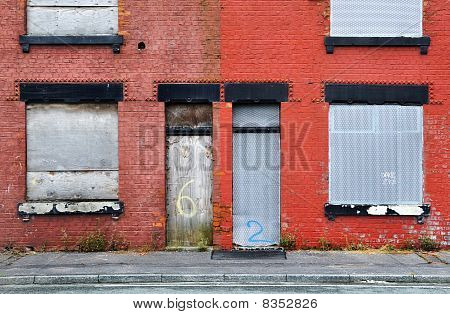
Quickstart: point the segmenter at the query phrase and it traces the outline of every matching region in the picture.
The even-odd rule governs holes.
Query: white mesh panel
[[[233,104],[233,127],[277,127],[280,125],[279,108],[280,108],[279,104]]]
[[[335,204],[422,204],[422,199],[422,107],[411,107],[392,105],[383,106],[363,105],[330,105],[330,203]]]
[[[280,242],[280,133],[242,133],[234,132],[233,137],[233,243],[240,246],[257,247],[275,245]],[[258,128],[279,127],[280,104],[233,104],[233,127],[237,128],[254,127]]]
[[[394,1],[390,0],[331,0],[331,27],[330,36],[346,37],[422,37],[422,0],[398,0]]]
[[[243,246],[267,246],[279,243],[280,223],[280,133],[233,133],[233,243]]]

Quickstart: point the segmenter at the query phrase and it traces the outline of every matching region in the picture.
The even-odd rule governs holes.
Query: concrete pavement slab
[[[445,262],[445,263],[450,264],[450,251],[441,251],[436,254],[438,258]]]
[[[388,254],[375,254],[360,252],[332,251],[300,251],[298,252],[293,252],[288,254],[288,260],[293,261],[297,261],[302,264],[304,263],[308,264],[312,263],[320,265],[346,265],[389,264],[393,263],[392,257]]]
[[[4,255],[0,255],[0,264],[4,263],[5,262],[11,258],[13,256],[9,255],[6,255],[6,254]]]
[[[407,254],[389,254],[389,256],[400,264],[403,265],[417,265],[426,264],[427,262],[422,258],[418,255],[413,253],[409,253]]]
[[[287,277],[287,281],[290,282],[294,282],[309,283],[313,282],[318,283],[348,283],[350,282],[349,277],[349,275],[345,274],[291,274],[293,275],[288,274]]]

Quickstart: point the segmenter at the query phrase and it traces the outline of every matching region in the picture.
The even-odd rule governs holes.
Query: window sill
[[[394,46],[416,46],[420,47],[420,53],[425,56],[428,52],[428,48],[430,45],[430,37],[426,36],[422,37],[359,37],[342,37],[326,36],[325,39],[326,52],[331,55],[334,51],[334,47],[339,46],[375,46],[379,47]]]
[[[21,35],[19,38],[19,42],[22,47],[22,53],[28,53],[30,49],[30,45],[111,45],[114,53],[120,53],[120,46],[123,45],[123,35],[110,35],[88,36],[39,36]]]
[[[325,206],[325,214],[329,220],[334,220],[336,216],[416,216],[419,224],[423,224],[423,218],[429,216],[430,210],[430,204],[414,205],[362,205],[340,204],[326,204]]]
[[[117,218],[124,210],[123,202],[119,201],[79,201],[81,202],[73,201],[56,201],[50,202],[34,202],[18,203],[18,212],[24,221],[28,221],[30,216],[39,215],[58,215],[81,214],[110,214]]]

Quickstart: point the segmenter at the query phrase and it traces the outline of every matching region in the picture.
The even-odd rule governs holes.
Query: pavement
[[[131,252],[73,253],[68,252],[15,254],[4,253],[0,254],[0,285],[68,285],[91,284],[177,284],[183,283],[212,284],[251,284],[257,283],[286,284],[348,284],[361,283],[434,284],[450,285],[450,251],[444,251],[431,254],[423,253],[392,254],[368,252],[326,251],[296,251],[287,253],[287,259],[256,259],[212,260],[210,252],[153,252],[142,254]]]

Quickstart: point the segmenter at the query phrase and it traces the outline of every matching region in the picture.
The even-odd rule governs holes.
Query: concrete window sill
[[[28,53],[30,50],[30,45],[70,45],[68,46],[77,45],[110,45],[116,54],[120,53],[120,46],[123,45],[123,35],[108,35],[86,36],[42,36],[20,35],[19,38],[19,42],[22,48],[22,53]]]
[[[326,36],[325,41],[326,50],[328,54],[332,54],[334,51],[334,47],[341,46],[368,46],[385,47],[389,46],[392,47],[396,47],[413,46],[420,47],[420,53],[425,56],[428,52],[428,48],[430,45],[430,37],[426,36],[420,37],[344,37]]]
[[[26,202],[18,204],[18,213],[23,219],[25,221],[29,220],[29,216],[40,215],[57,215],[80,214],[108,214],[117,217],[124,211],[124,207],[123,202],[119,201],[56,201],[50,202]]]
[[[414,205],[376,205],[344,204],[331,204],[327,203],[325,206],[325,214],[329,220],[334,220],[336,216],[416,216],[419,224],[423,223],[423,219],[430,214],[430,204]]]

